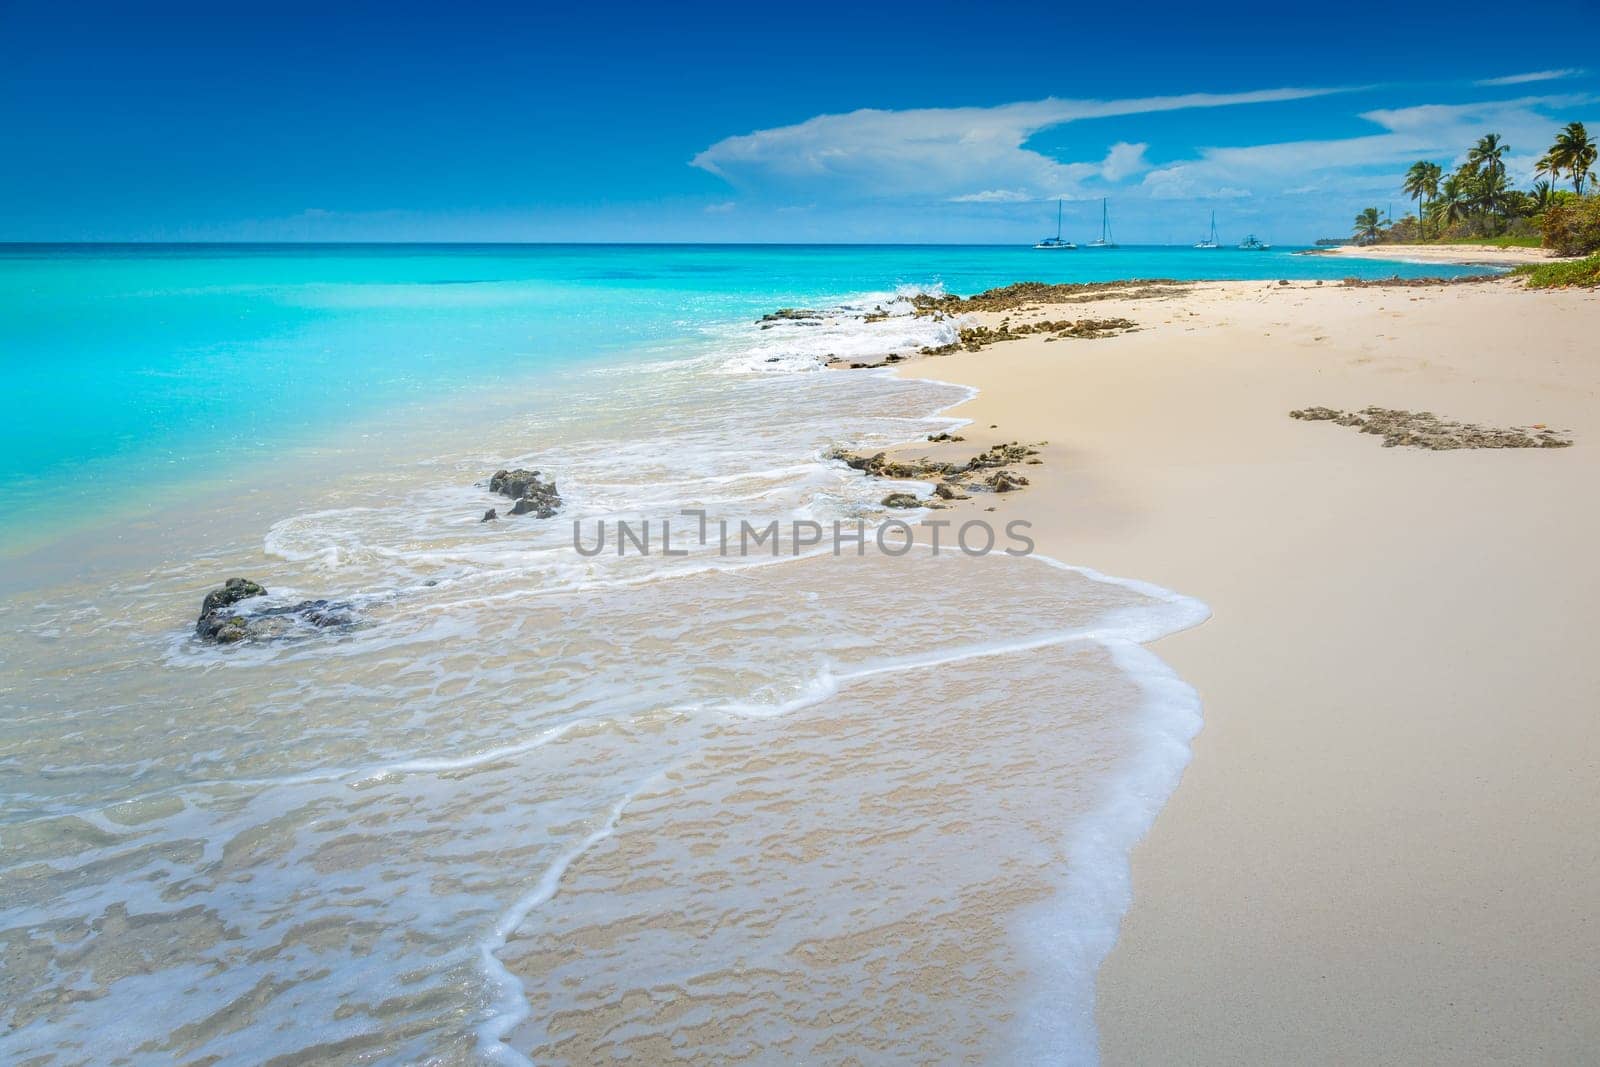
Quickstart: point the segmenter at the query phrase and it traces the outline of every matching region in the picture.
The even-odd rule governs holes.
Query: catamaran
[[[1271,249],[1271,245],[1261,242],[1255,235],[1251,234],[1246,237],[1242,243],[1238,246],[1240,250],[1253,251],[1262,251]]]
[[[1074,250],[1078,247],[1072,242],[1063,240],[1061,235],[1062,217],[1062,201],[1058,199],[1058,222],[1057,233],[1054,238],[1049,237],[1043,238],[1032,247],[1036,249],[1067,250]]]
[[[1119,247],[1112,238],[1109,228],[1107,198],[1102,198],[1102,233],[1100,238],[1087,244],[1087,248],[1113,249]]]
[[[1215,220],[1215,212],[1211,212],[1211,221],[1209,235],[1203,240],[1192,246],[1196,249],[1219,249],[1220,245]]]

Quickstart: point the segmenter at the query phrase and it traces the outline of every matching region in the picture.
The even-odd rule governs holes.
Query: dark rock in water
[[[286,608],[268,609],[261,613],[261,617],[295,616],[318,628],[326,628],[351,625],[354,619],[349,611],[350,605],[346,603],[334,603],[324,599],[302,601]]]
[[[250,634],[246,616],[227,610],[227,605],[208,610],[203,609],[196,623],[196,633],[201,639],[222,643],[233,643],[244,639]],[[207,596],[206,603],[211,604],[211,594]]]
[[[964,437],[945,432],[927,436],[929,442],[961,442],[965,440]]]
[[[230,578],[220,587],[205,595],[195,631],[200,638],[221,643],[233,643],[248,637],[248,626],[244,616],[228,610],[237,602],[266,594],[266,589],[257,583],[243,578]]]
[[[545,498],[525,497],[515,502],[510,512],[513,515],[533,514],[538,518],[550,518],[556,514],[556,510]],[[555,502],[559,504],[559,497],[555,497]]]
[[[525,495],[528,489],[542,484],[540,471],[519,468],[514,470],[501,469],[492,475],[489,484],[489,490],[515,499]]]
[[[818,320],[822,318],[821,312],[808,309],[781,308],[776,311],[762,316],[757,322],[764,324],[763,328],[767,328],[780,322],[787,321]]]
[[[540,472],[520,469],[513,470],[499,470],[490,479],[490,491],[506,495],[516,501],[509,514],[515,515],[532,514],[540,518],[552,518],[563,504],[555,482],[541,480]]]
[[[265,594],[266,588],[250,580],[235,577],[226,580],[224,585],[208,593],[203,601],[201,615],[205,615],[244,599]]]
[[[356,620],[348,603],[335,603],[324,599],[302,601],[294,605],[270,607],[252,611],[234,610],[233,605],[240,601],[265,594],[266,590],[257,583],[235,577],[206,596],[196,626],[196,634],[200,639],[220,644],[230,644],[248,640],[265,640],[284,636],[299,630],[321,630],[355,626]]]
[[[921,506],[921,502],[914,494],[902,492],[889,493],[882,499],[881,505],[888,508],[901,509],[917,508]]]
[[[249,637],[248,621],[242,616],[232,615],[222,612],[214,612],[199,618],[196,627],[196,633],[201,639],[223,644],[235,643]]]
[[[494,508],[489,508],[484,514],[480,521],[481,522],[487,522],[496,521],[498,518],[497,510]]]

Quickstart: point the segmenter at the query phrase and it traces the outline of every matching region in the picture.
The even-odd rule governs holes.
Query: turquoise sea
[[[456,390],[492,386],[588,361],[659,358],[662,347],[695,338],[706,325],[743,320],[780,306],[810,304],[905,286],[939,286],[963,294],[1023,279],[1057,282],[1149,277],[1192,279],[1364,277],[1464,273],[1465,269],[1298,256],[1289,248],[1260,253],[1147,246],[1049,253],[1014,247],[351,245],[10,245],[0,249],[0,546],[37,524],[133,504],[147,491],[174,486],[327,434],[386,410],[422,404]]]
[[[1206,619],[1206,606],[1170,590],[1037,556],[803,545],[799,532],[913,521],[940,505],[929,482],[871,480],[836,457],[962,430],[974,452],[999,442],[961,416],[970,388],[883,370],[827,371],[826,361],[951,343],[952,321],[914,314],[908,294],[938,286],[964,293],[1026,279],[1338,277],[1419,269],[1271,253],[1131,248],[1100,252],[958,247],[10,247],[0,263],[0,1062],[38,1064],[588,1064],[602,1062],[1094,1062],[1094,979],[1130,899],[1127,856],[1177,782],[1202,719],[1198,697],[1146,645]],[[265,587],[232,607],[253,629],[239,644],[213,644],[195,631],[202,598],[235,576]],[[510,514],[490,475],[523,466],[559,486],[556,515]],[[671,521],[677,553],[582,553],[600,529]],[[1030,497],[973,482],[965,521],[1027,522]],[[729,552],[684,512],[720,523],[779,524],[770,548]],[[781,306],[813,308],[815,317],[757,321]],[[886,511],[887,489],[916,496],[920,507]]]

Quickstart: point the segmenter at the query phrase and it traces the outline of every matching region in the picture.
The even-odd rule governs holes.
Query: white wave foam
[[[525,922],[530,913],[555,895],[568,868],[585,853],[613,834],[628,805],[662,776],[658,773],[639,788],[629,793],[615,804],[602,825],[564,852],[542,872],[534,888],[516,901],[499,917],[489,937],[479,944],[479,958],[488,980],[497,993],[488,1016],[477,1028],[477,1046],[479,1051],[494,1062],[532,1067],[533,1061],[506,1044],[505,1037],[530,1014],[522,982],[500,961],[497,954],[507,943],[512,933]]]

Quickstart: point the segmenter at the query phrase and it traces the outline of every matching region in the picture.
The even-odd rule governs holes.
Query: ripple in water
[[[603,1059],[1092,1059],[1092,980],[1126,902],[1126,852],[1176,780],[1199,720],[1193,694],[1140,645],[1203,617],[1194,601],[1037,559],[912,555],[727,560],[700,548],[676,559],[575,555],[568,521],[669,515],[684,506],[731,517],[851,519],[884,491],[820,457],[829,445],[899,441],[954,424],[936,413],[968,395],[957,387],[864,374],[798,373],[851,346],[929,344],[949,325],[897,316],[869,323],[845,310],[822,327],[729,331],[691,357],[579,380],[556,404],[485,431],[486,455],[449,454],[416,465],[399,486],[392,471],[353,476],[271,526],[260,553],[224,550],[81,590],[57,589],[8,606],[0,659],[4,693],[0,900],[5,1060],[75,1062],[593,1062]],[[264,575],[275,596],[328,595],[355,602],[369,625],[345,635],[282,645],[213,649],[187,634],[200,591],[233,571]],[[570,509],[554,521],[477,522],[493,498],[472,483],[501,463],[541,467],[557,476]]]

